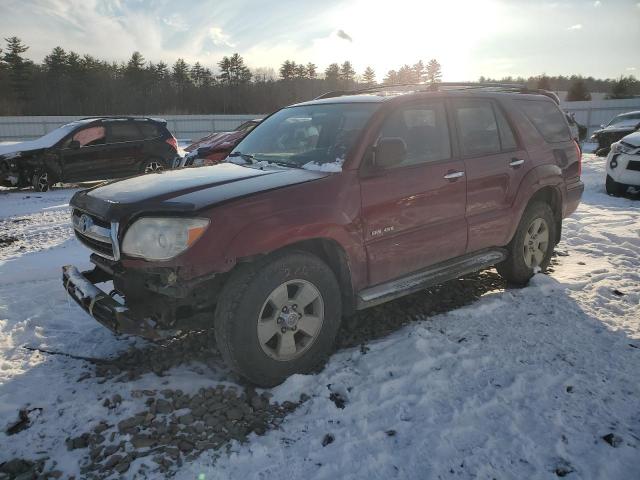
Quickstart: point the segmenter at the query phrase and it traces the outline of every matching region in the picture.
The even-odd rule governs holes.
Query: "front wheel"
[[[227,364],[236,372],[258,386],[269,387],[279,384],[294,373],[307,373],[322,364],[330,353],[341,321],[341,294],[332,270],[316,256],[303,252],[292,252],[278,255],[258,262],[239,266],[222,290],[215,312],[215,332],[217,345]]]
[[[37,192],[45,192],[50,189],[52,184],[49,175],[45,170],[44,172],[37,172],[33,174],[32,179],[32,185],[33,189]]]
[[[620,196],[624,194],[627,190],[627,186],[621,183],[615,182],[611,176],[607,175],[606,180],[606,186],[605,184],[607,194],[614,196]]]
[[[164,163],[158,159],[147,159],[143,164],[141,169],[143,174],[152,173],[159,173],[165,169]]]
[[[556,225],[553,213],[549,205],[542,202],[535,202],[527,207],[522,217],[517,230],[512,240],[508,246],[508,258],[496,266],[497,270],[506,281],[519,285],[525,285],[536,272],[546,270],[550,262],[555,244],[556,234]]]

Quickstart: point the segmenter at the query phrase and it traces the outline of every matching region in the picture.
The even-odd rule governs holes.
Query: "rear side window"
[[[554,103],[547,101],[515,100],[525,115],[533,124],[546,141],[552,143],[567,141],[571,140],[571,136],[569,128],[564,116]]]
[[[80,147],[84,147],[104,144],[106,136],[105,133],[105,128],[102,126],[94,126],[87,128],[83,129],[74,134],[72,140],[79,142]]]
[[[111,143],[120,142],[135,141],[142,139],[141,134],[136,125],[130,122],[113,122],[109,124],[109,140]]]
[[[138,122],[137,125],[144,139],[152,139],[160,136],[160,132],[157,126],[154,124],[146,122]]]
[[[385,122],[380,133],[381,137],[389,137],[402,138],[406,144],[407,152],[406,159],[396,166],[399,167],[437,161],[450,158],[451,154],[448,128],[444,104],[440,103],[408,107],[399,109],[392,113]]]
[[[456,120],[459,130],[460,140],[462,152],[464,156],[487,155],[501,152],[500,137],[498,131],[498,127],[491,102],[486,101],[463,100],[454,102]]]

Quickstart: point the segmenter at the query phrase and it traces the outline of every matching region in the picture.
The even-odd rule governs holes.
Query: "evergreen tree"
[[[180,57],[174,64],[172,68],[172,81],[179,89],[183,91],[190,83],[190,72],[189,65]]]
[[[442,74],[441,70],[441,66],[436,59],[431,59],[428,63],[426,69],[426,79],[428,83],[432,85],[441,81]]]
[[[31,72],[32,63],[21,55],[29,49],[17,36],[5,38],[6,44],[6,48],[2,58],[6,65],[8,73],[9,85],[14,98],[16,101],[23,103],[27,100],[29,88],[29,83]]]
[[[426,69],[421,59],[415,64],[413,65],[413,69],[414,81],[417,83],[425,82],[427,79],[427,74]]]
[[[306,66],[307,74],[306,73],[307,78],[312,79],[316,79],[317,77],[317,66],[313,63],[309,62]]]
[[[362,82],[368,85],[371,85],[375,83],[375,72],[369,65],[365,70],[362,76]]]
[[[585,83],[583,77],[572,77],[572,82],[567,93],[566,101],[586,101],[591,100],[591,95],[588,91]]]
[[[279,70],[280,78],[284,80],[291,80],[295,75],[296,63],[293,61],[285,60],[281,66]]]
[[[354,81],[356,73],[350,61],[344,61],[340,68],[339,75],[340,80],[348,87]]]
[[[301,64],[297,64],[295,68],[294,74],[296,79],[304,79],[308,78],[307,75],[307,69],[305,65]]]
[[[340,76],[340,66],[336,63],[331,63],[325,70],[325,79],[330,89],[336,89]]]
[[[397,83],[403,84],[404,83],[417,83],[414,69],[410,65],[405,64],[398,70],[397,77]]]
[[[387,74],[383,81],[383,83],[389,85],[393,84],[397,84],[399,83],[398,78],[398,72],[394,70],[390,70]]]
[[[252,76],[251,72],[249,68],[245,66],[243,58],[237,53],[235,53],[229,58],[230,72],[230,80],[233,85],[237,85],[244,84],[250,82]]]

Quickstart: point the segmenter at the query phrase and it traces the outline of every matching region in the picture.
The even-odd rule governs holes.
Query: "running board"
[[[358,310],[377,305],[431,286],[437,285],[475,271],[495,265],[507,258],[507,251],[503,249],[491,249],[473,253],[440,263],[418,272],[362,290],[358,293],[357,304]]]

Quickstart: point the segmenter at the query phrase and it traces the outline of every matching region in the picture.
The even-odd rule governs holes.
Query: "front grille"
[[[117,233],[118,223],[110,223],[100,218],[75,208],[72,213],[72,222],[76,236],[82,244],[97,254],[104,257],[114,260],[119,260],[119,250],[118,245],[113,243],[113,232]]]
[[[105,256],[109,258],[114,258],[114,254],[112,244],[100,241],[82,234],[78,231],[74,229],[77,239],[84,245],[91,250],[100,255]]]
[[[627,166],[627,170],[640,171],[640,161],[629,161]]]

